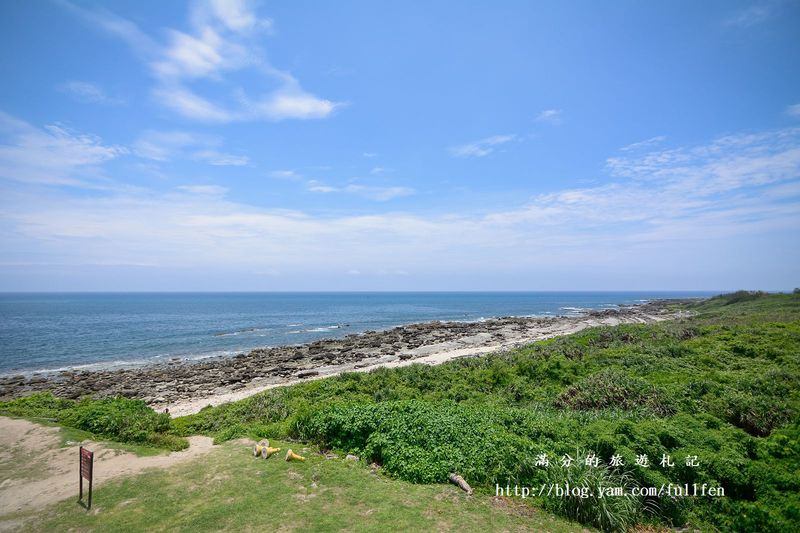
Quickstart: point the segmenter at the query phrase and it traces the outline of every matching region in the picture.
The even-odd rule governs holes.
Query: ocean
[[[0,375],[81,368],[92,369],[135,366],[174,359],[196,359],[237,354],[257,347],[297,344],[371,330],[383,329],[410,323],[437,320],[456,320],[471,321],[500,316],[548,316],[576,314],[585,309],[603,309],[659,298],[708,296],[712,293],[690,292],[509,292],[327,293],[0,293]]]

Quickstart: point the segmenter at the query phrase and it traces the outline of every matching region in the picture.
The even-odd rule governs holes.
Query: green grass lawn
[[[442,530],[447,531],[582,531],[583,527],[508,499],[497,500],[489,495],[468,496],[454,486],[413,484],[393,479],[373,471],[362,462],[353,462],[338,458],[328,459],[308,448],[304,453],[307,462],[285,462],[281,453],[266,460],[253,458],[250,448],[238,442],[227,442],[207,456],[186,464],[109,483],[95,490],[92,511],[86,512],[71,499],[37,514],[38,518],[25,522],[24,531],[159,531],[172,530],[195,531],[384,531],[397,530],[422,531]],[[275,442],[284,451],[289,447],[301,452],[296,443]]]

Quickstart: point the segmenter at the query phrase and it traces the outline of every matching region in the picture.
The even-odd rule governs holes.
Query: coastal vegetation
[[[421,366],[356,373],[267,391],[239,402],[210,408],[174,422],[180,434],[206,433],[221,441],[240,436],[293,438],[358,455],[366,461],[379,463],[387,474],[416,483],[446,482],[449,472],[458,472],[472,484],[490,492],[507,483],[533,487],[570,480],[577,485],[658,487],[691,484],[723,487],[725,497],[628,497],[608,499],[535,497],[535,504],[605,530],[622,530],[635,523],[685,525],[726,530],[788,530],[800,523],[800,297],[739,292],[690,305],[683,319],[653,324],[594,328],[570,336],[539,342],[508,353],[463,359],[432,367]],[[601,468],[562,468],[557,460],[566,454],[578,458],[594,452],[605,465]],[[535,465],[540,454],[548,454],[550,467]],[[612,455],[620,455],[624,466],[608,466]],[[650,466],[636,465],[638,455],[648,455]],[[675,462],[673,467],[658,464],[665,455]],[[697,456],[697,466],[687,466],[684,458]]]
[[[482,495],[492,494],[505,485],[533,487],[537,490],[522,503],[604,530],[626,530],[636,525],[683,526],[729,531],[794,530],[800,520],[800,295],[741,292],[689,304],[675,304],[683,317],[655,324],[629,324],[591,329],[485,357],[465,358],[434,366],[419,365],[343,375],[266,391],[237,402],[203,409],[198,414],[171,420],[132,400],[59,400],[45,394],[0,403],[0,415],[51,417],[63,424],[121,440],[140,439],[164,447],[177,447],[180,438],[198,433],[213,436],[218,444],[240,437],[283,439],[358,456],[364,462],[377,464],[387,476],[416,484],[446,483],[450,473],[459,473]],[[724,496],[670,494],[599,497],[602,487],[649,488],[687,486],[721,487]],[[566,485],[591,489],[582,494],[557,497],[537,493],[540,486]],[[119,420],[143,419],[127,429]],[[589,454],[600,459],[597,465],[585,464]],[[568,467],[561,464],[565,455],[576,460]],[[105,422],[89,422],[100,414]]]
[[[78,401],[54,397],[50,392],[33,394],[5,402],[0,402],[0,414],[8,416],[16,416],[56,423],[65,427],[84,431],[96,437],[122,443],[134,444],[177,451],[189,447],[186,439],[171,433],[172,428],[170,416],[165,413],[156,413],[144,401],[119,397],[95,399],[85,398]]]

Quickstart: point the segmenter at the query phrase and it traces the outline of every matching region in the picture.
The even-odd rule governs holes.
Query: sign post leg
[[[81,502],[83,495],[83,485],[82,466],[82,458],[81,460],[82,452],[82,448],[81,446],[79,453],[79,495],[78,502]]]
[[[92,499],[93,477],[93,460],[90,466],[89,486],[88,493],[88,504],[87,509],[88,511],[91,507],[92,503]]]

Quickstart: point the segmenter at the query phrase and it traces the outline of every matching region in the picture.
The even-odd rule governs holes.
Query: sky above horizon
[[[540,2],[398,2],[82,1],[0,2],[0,250],[0,290],[668,290],[792,289],[800,280],[800,1]]]

